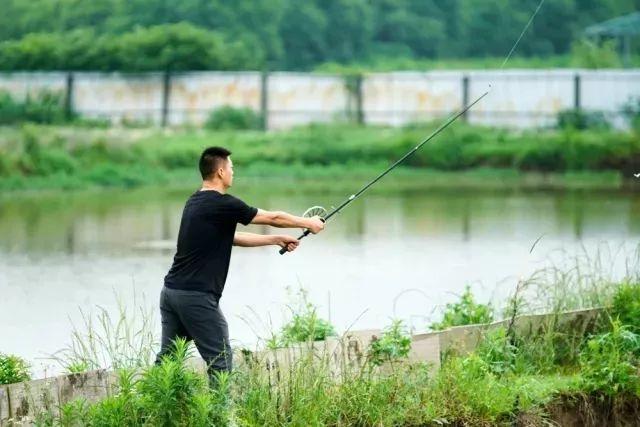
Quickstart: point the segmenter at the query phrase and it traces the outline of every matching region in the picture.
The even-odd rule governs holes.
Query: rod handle
[[[310,230],[306,229],[298,238],[298,240],[300,240],[310,234]],[[282,255],[288,252],[286,248],[285,246],[285,248],[281,248],[279,251],[279,254]]]

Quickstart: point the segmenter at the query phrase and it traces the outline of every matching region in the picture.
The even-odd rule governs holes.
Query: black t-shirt
[[[249,206],[239,199],[227,194],[222,194],[214,190],[196,191],[186,202],[181,221],[177,244],[177,249],[172,266],[165,278],[165,286],[176,289],[210,292],[220,299],[224,287],[228,271],[233,241],[237,223],[249,224],[257,213],[257,209]]]

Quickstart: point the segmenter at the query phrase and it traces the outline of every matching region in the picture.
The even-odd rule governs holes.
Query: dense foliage
[[[285,347],[293,344],[325,340],[328,336],[335,336],[336,332],[334,327],[330,322],[319,317],[317,313],[317,307],[308,301],[307,297],[307,293],[304,289],[300,289],[297,293],[298,302],[296,307],[290,307],[292,314],[291,319],[285,324],[282,327],[279,334],[273,334],[271,338],[267,341],[267,347],[272,348]]]
[[[235,108],[227,106],[218,108],[211,112],[205,124],[206,129],[219,130],[252,130],[261,129],[263,126],[263,120],[260,114],[249,108]]]
[[[30,380],[31,378],[29,364],[23,359],[18,356],[0,353],[0,385],[5,384],[11,384]]]
[[[536,8],[538,0],[515,1],[503,0],[306,0],[245,0],[232,2],[220,0],[185,0],[178,2],[154,0],[99,0],[79,3],[74,0],[4,0],[0,22],[0,68],[7,70],[32,69],[117,70],[254,69],[266,66],[283,69],[307,69],[324,62],[346,63],[374,58],[415,58],[504,57]],[[567,54],[586,26],[639,9],[639,0],[547,0],[517,52],[525,56],[543,56]]]
[[[444,312],[442,321],[433,323],[429,326],[433,330],[443,330],[454,326],[458,326],[490,323],[493,319],[493,310],[491,305],[478,303],[475,301],[469,286],[467,286],[459,301],[454,303],[448,303]]]
[[[394,320],[390,326],[385,329],[380,337],[377,337],[371,342],[368,354],[371,363],[378,366],[386,362],[391,362],[408,357],[411,347],[411,336],[406,328],[400,320]]]
[[[29,97],[22,101],[15,100],[8,92],[0,91],[0,125],[8,125],[27,122],[50,124],[57,124],[62,123],[72,118],[72,114],[66,110],[63,97],[57,93],[44,91]]]
[[[291,177],[348,174],[366,167],[365,179],[399,158],[433,130],[433,125],[426,124],[401,129],[336,125],[304,127],[282,132],[234,131],[222,132],[137,130],[70,129],[29,125],[22,128],[6,128],[0,132],[0,188],[47,187],[75,188],[91,186],[128,186],[164,182],[170,171],[196,172],[197,160],[203,148],[212,145],[227,146],[233,153],[234,160],[244,175],[271,176],[281,170]],[[439,140],[425,146],[405,162],[408,167],[445,171],[489,169],[553,172],[603,171],[612,170],[630,177],[632,172],[640,170],[640,139],[637,134],[612,131],[578,131],[574,129],[541,131],[517,132],[458,124],[442,133]]]
[[[621,322],[629,327],[636,333],[640,333],[640,283],[627,283],[621,285],[613,300],[611,311],[611,315],[613,319]]]

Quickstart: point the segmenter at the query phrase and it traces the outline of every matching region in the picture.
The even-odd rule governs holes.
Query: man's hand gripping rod
[[[394,163],[374,179],[356,193],[350,196],[341,204],[321,219],[325,223],[333,216],[338,213],[353,201],[362,195],[367,190],[392,170],[413,154],[425,144],[431,140],[468,111],[491,91],[491,86],[489,86],[489,90],[485,92],[473,102],[448,119],[448,120],[436,129],[432,134]],[[297,239],[300,240],[312,233],[307,228]],[[279,252],[281,255],[287,252],[287,248],[281,248]]]

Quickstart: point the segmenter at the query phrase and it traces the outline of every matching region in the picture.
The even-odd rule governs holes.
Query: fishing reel
[[[309,218],[311,218],[317,216],[324,222],[326,222],[325,219],[328,213],[326,209],[324,207],[320,206],[313,206],[309,208],[302,214],[302,217]]]
[[[324,207],[320,206],[312,206],[305,211],[302,216],[306,218],[310,218],[316,216],[318,216],[323,219],[327,216],[327,211]]]

